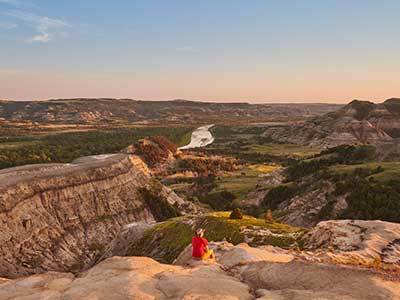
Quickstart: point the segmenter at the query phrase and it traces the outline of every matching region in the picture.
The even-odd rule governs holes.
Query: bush
[[[265,214],[265,219],[266,223],[272,224],[273,222],[274,224],[273,214],[272,216],[272,211],[269,209],[268,209]]]
[[[235,208],[232,212],[229,217],[231,219],[243,219],[243,215],[242,211],[238,208]]]

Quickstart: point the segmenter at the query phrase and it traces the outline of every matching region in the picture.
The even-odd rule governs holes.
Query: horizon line
[[[234,104],[270,104],[274,105],[295,104],[310,104],[333,105],[341,105],[349,103],[355,100],[363,101],[367,101],[375,103],[382,103],[387,100],[397,98],[395,97],[388,98],[380,101],[367,99],[360,99],[354,98],[350,100],[281,100],[234,100],[205,100],[177,98],[163,99],[146,99],[148,98],[137,99],[129,97],[69,97],[65,98],[56,98],[22,99],[0,99],[0,101],[21,102],[35,102],[58,101],[65,101],[72,100],[76,101],[81,100],[126,100],[148,102],[174,102],[172,101],[207,103]]]

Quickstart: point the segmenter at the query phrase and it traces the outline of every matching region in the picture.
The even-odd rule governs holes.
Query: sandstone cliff
[[[115,154],[82,158],[68,164],[33,165],[13,168],[0,171],[0,276],[14,277],[51,270],[56,271],[79,271],[90,265],[95,258],[103,252],[104,246],[110,242],[124,225],[134,222],[152,223],[187,212],[196,212],[196,207],[180,198],[169,189],[150,178],[142,161],[137,157],[124,154]]]

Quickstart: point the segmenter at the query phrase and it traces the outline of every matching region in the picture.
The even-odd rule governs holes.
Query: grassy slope
[[[192,134],[192,130],[188,130],[188,131],[176,140],[175,142],[178,147],[181,147],[186,145],[190,143]]]
[[[149,256],[161,262],[170,263],[183,251],[185,247],[191,243],[191,239],[196,228],[200,227],[206,230],[206,238],[210,241],[219,241],[226,240],[234,244],[238,244],[245,241],[245,236],[241,229],[245,228],[260,228],[269,229],[272,233],[281,234],[283,236],[270,236],[261,243],[264,244],[271,244],[275,246],[290,247],[296,240],[288,235],[292,233],[299,233],[300,237],[305,230],[280,223],[267,224],[264,220],[246,216],[241,220],[232,220],[228,218],[230,212],[217,212],[202,216],[193,216],[173,218],[159,224],[147,231],[142,239],[133,243],[127,255],[142,256]]]
[[[371,175],[376,181],[381,182],[386,182],[390,180],[400,179],[400,162],[371,162],[373,163],[368,163],[352,165],[336,165],[329,168],[329,170],[335,173],[340,174],[350,174],[358,168],[363,168],[373,170],[379,167],[379,166],[383,168],[383,172]]]
[[[263,145],[255,144],[251,144],[246,152],[249,153],[255,153],[268,154],[278,156],[292,156],[301,158],[312,155],[317,154],[322,150],[313,148],[291,144],[282,144],[268,143]]]
[[[213,191],[215,192],[219,192],[223,190],[226,190],[234,194],[239,200],[243,200],[247,194],[256,188],[262,176],[267,174],[279,168],[279,166],[264,165],[258,164],[246,166],[234,172],[228,173],[216,180],[217,186]]]

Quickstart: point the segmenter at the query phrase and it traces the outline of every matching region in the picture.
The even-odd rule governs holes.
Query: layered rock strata
[[[115,154],[88,157],[79,159],[70,164],[31,165],[7,169],[0,171],[0,277],[16,277],[48,270],[57,271],[80,271],[90,264],[95,258],[103,252],[104,248],[116,235],[124,225],[134,222],[154,223],[163,217],[167,218],[182,212],[194,212],[197,208],[183,200],[170,190],[152,179],[146,174],[140,159],[124,154]],[[164,210],[158,211],[158,206]],[[153,195],[149,200],[149,194]]]

